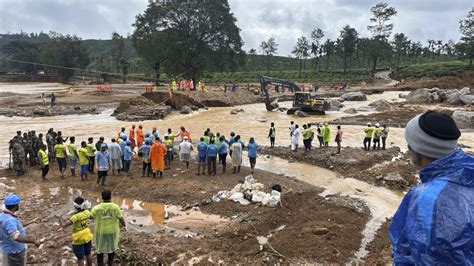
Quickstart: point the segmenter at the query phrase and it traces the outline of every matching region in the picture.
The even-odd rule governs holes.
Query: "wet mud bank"
[[[212,198],[218,191],[231,189],[249,174],[249,169],[244,167],[241,173],[212,176],[195,176],[196,165],[191,165],[191,171],[184,172],[176,161],[171,170],[165,172],[165,177],[161,179],[141,177],[141,168],[135,160],[130,177],[109,176],[106,188],[115,189],[114,196],[123,210],[129,230],[122,232],[120,257],[122,262],[199,263],[237,263],[260,264],[270,261],[277,263],[317,262],[322,263],[347,263],[354,259],[355,252],[359,249],[363,236],[362,232],[370,217],[369,210],[362,201],[344,196],[321,196],[322,189],[283,175],[257,170],[254,176],[268,190],[275,184],[281,185],[283,190],[282,205],[272,208],[253,204],[245,206],[231,201],[212,202]],[[43,223],[28,228],[28,233],[44,241],[42,246],[28,248],[28,263],[71,263],[75,261],[70,246],[70,231],[59,227],[55,215],[64,214],[72,210],[71,199],[79,193],[93,202],[104,188],[95,186],[95,175],[85,182],[80,181],[79,177],[60,178],[54,162],[49,173],[50,181],[41,183],[40,171],[35,168],[28,168],[27,176],[16,178],[7,170],[0,170],[0,176],[8,177],[3,188],[20,194],[25,201],[20,211],[21,220],[27,221],[39,216],[43,217]],[[268,245],[261,251],[257,236],[269,237]],[[204,214],[197,219],[189,218],[198,211]],[[347,217],[351,217],[351,223],[347,224]],[[173,209],[165,206],[180,206]],[[143,214],[144,209],[152,214]],[[184,219],[182,224],[175,220]]]
[[[304,163],[321,167],[334,171],[338,173],[345,178],[354,178],[372,184],[385,187],[396,190],[403,190],[416,183],[415,175],[417,169],[410,165],[405,155],[401,154],[399,147],[392,147],[385,150],[366,151],[362,148],[343,147],[340,155],[337,155],[337,147],[319,148],[313,148],[309,153],[300,148],[297,152],[293,152],[287,147],[277,147],[273,148],[267,147],[263,147],[260,152],[265,155],[274,156],[286,159],[291,163],[293,162]]]
[[[364,259],[365,265],[392,265],[392,260],[391,256],[392,248],[389,237],[389,228],[391,223],[391,219],[384,222],[377,232],[373,241],[368,245],[368,249],[369,253]]]
[[[73,115],[94,114],[98,114],[106,108],[105,106],[101,107],[95,107],[84,105],[77,105],[75,106],[57,106],[56,108],[52,108],[48,106],[36,106],[19,108],[1,107],[0,110],[0,116],[12,117],[16,116],[27,117],[42,117],[64,115]]]

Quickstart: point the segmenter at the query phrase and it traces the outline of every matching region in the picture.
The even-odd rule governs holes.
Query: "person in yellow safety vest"
[[[49,159],[48,155],[45,151],[46,147],[47,146],[43,144],[40,148],[39,152],[38,153],[39,161],[41,166],[42,172],[42,177],[43,181],[47,181],[49,179],[46,177],[49,171]]]
[[[368,124],[367,122],[367,127],[368,128],[364,129],[365,135],[363,143],[364,145],[364,149],[368,151],[369,149],[370,151],[372,137],[374,130],[370,122]]]
[[[198,89],[197,87],[198,92],[203,92],[203,89],[201,80],[199,80],[198,83]]]
[[[173,79],[172,84],[172,90],[174,93],[177,92],[178,88],[177,89],[177,84],[175,80],[176,79]]]
[[[373,140],[373,149],[374,151],[377,145],[377,149],[380,149],[380,138],[382,134],[382,130],[379,123],[376,123],[375,126]]]
[[[323,127],[322,130],[323,135],[324,147],[328,147],[329,146],[330,136],[330,130],[328,126],[328,124],[329,123],[325,122]]]
[[[274,148],[275,146],[276,130],[274,122],[271,122],[271,126],[269,132],[268,137],[270,140],[271,148]]]

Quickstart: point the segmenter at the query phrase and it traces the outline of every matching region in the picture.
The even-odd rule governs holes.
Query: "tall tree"
[[[469,60],[469,67],[472,67],[472,62],[474,58],[474,8],[472,8],[469,12],[466,18],[460,21],[460,31],[462,34],[461,42],[459,45],[459,49],[463,56]]]
[[[401,59],[407,55],[410,46],[410,42],[405,34],[401,33],[398,33],[394,35],[394,40],[393,38],[392,45],[393,49],[395,58],[395,71],[399,71],[400,63]]]
[[[39,63],[40,56],[40,52],[37,44],[28,42],[20,41],[12,41],[3,46],[2,51],[3,53],[13,60],[25,61],[26,62]],[[29,74],[36,74],[36,65],[32,64],[12,62],[10,65],[15,68],[23,71]]]
[[[264,41],[261,43],[260,48],[262,51],[267,57],[267,71],[270,71],[271,62],[272,58],[276,53],[277,55],[278,45],[273,37],[271,37],[266,42]]]
[[[75,71],[69,68],[85,68],[89,63],[89,59],[87,51],[84,46],[81,45],[81,39],[75,36],[58,34],[60,33],[51,32],[50,35],[51,41],[41,45],[40,49],[41,53],[41,62],[47,64],[58,66],[60,67],[55,69],[64,83],[68,82],[73,75]],[[66,68],[59,68],[64,67]]]
[[[337,49],[340,56],[343,60],[343,63],[344,75],[346,72],[352,56],[353,55],[355,50],[358,37],[358,34],[356,30],[348,25],[347,25],[340,31],[340,35],[338,40]]]
[[[154,67],[159,80],[160,69],[172,76],[181,76],[192,79],[196,85],[196,80],[205,71],[211,71],[227,69],[234,70],[244,62],[244,54],[242,50],[242,40],[240,36],[240,30],[236,24],[236,18],[230,11],[228,0],[208,0],[204,1],[191,0],[187,1],[176,1],[156,2],[149,4],[144,13],[137,16],[134,25],[135,29],[131,39],[139,54],[146,61],[148,65]]]
[[[393,27],[393,23],[390,23],[392,17],[397,14],[396,9],[383,2],[380,2],[371,8],[372,16],[370,19],[371,25],[367,26],[368,30],[372,32],[373,37],[370,44],[371,51],[370,56],[370,60],[372,64],[372,74],[376,72],[377,63],[381,57],[385,56],[387,49],[389,46],[388,39],[391,34]]]
[[[311,41],[312,39],[311,46],[311,53],[312,53],[314,57],[315,65],[316,72],[319,72],[319,58],[321,55],[323,51],[323,45],[321,41],[324,36],[324,34],[323,30],[319,28],[315,28],[311,33]]]
[[[123,36],[122,36],[116,32],[112,32],[112,40],[111,53],[112,61],[115,67],[117,73],[121,73],[123,82],[124,84],[126,81],[126,76],[128,73],[129,62],[128,61],[128,56],[125,44],[125,40]]]
[[[301,76],[301,74],[302,66],[304,62],[309,56],[309,54],[311,47],[308,40],[305,36],[301,36],[301,37],[297,39],[297,42],[292,52],[292,54],[294,54],[296,59],[299,60],[299,76]]]
[[[325,43],[323,45],[323,51],[326,57],[326,64],[325,68],[326,70],[328,69],[330,64],[330,60],[335,52],[336,49],[335,42],[330,40],[331,39],[327,39]]]

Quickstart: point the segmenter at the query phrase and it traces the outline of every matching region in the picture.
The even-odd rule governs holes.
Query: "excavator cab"
[[[297,111],[302,111],[308,114],[315,115],[324,115],[326,110],[330,109],[330,103],[322,98],[316,98],[316,95],[314,93],[306,92],[296,92],[294,96],[293,102],[293,106],[287,112],[287,114],[293,114]]]

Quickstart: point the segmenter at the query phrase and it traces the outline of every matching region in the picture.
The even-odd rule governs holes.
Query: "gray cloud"
[[[348,24],[355,28],[361,36],[369,36],[368,27],[370,15],[370,8],[380,0],[284,0],[229,0],[233,12],[238,20],[237,24],[242,29],[241,33],[245,44],[244,49],[257,48],[262,41],[274,36],[279,45],[279,54],[284,55],[289,55],[299,36],[303,35],[309,37],[312,29],[318,26],[324,30],[327,38],[336,39],[342,27]],[[112,32],[116,31],[124,35],[133,31],[132,25],[136,15],[144,11],[149,0],[4,0],[0,0],[0,32],[18,32],[22,30],[26,32],[53,31],[75,34],[85,39],[96,38],[106,39],[110,37]],[[472,6],[472,0],[391,0],[387,2],[398,10],[398,14],[393,21],[395,25],[394,32],[404,32],[411,38],[418,41],[424,42],[428,39],[445,40],[452,39],[456,41],[460,39],[459,28],[459,20],[465,17]]]

